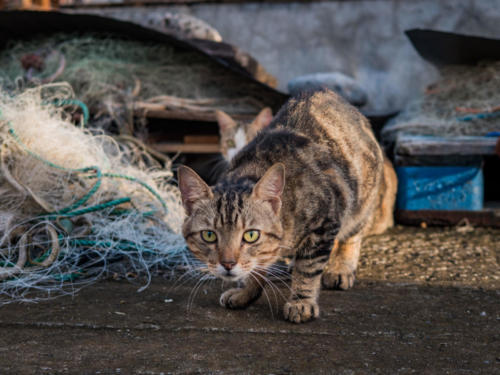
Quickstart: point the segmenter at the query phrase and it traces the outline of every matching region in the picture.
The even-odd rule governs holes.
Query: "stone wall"
[[[500,38],[500,0],[354,0],[350,1],[330,1],[307,3],[274,3],[214,4],[182,6],[121,7],[77,10],[81,12],[100,14],[145,24],[152,16],[157,17],[166,11],[177,11],[190,14],[202,19],[218,29],[224,40],[238,46],[253,55],[267,70],[279,79],[279,88],[285,91],[287,82],[296,76],[317,72],[339,71],[354,77],[368,93],[369,98],[368,111],[381,113],[399,109],[409,100],[419,94],[426,85],[436,79],[438,71],[419,57],[404,34],[405,30],[413,28],[425,28]]]

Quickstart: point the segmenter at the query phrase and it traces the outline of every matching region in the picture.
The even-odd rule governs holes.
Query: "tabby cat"
[[[391,222],[395,184],[393,170],[375,139],[368,122],[358,111],[333,92],[325,90],[290,99],[282,108],[269,126],[261,132],[233,158],[227,172],[215,186],[210,187],[193,171],[186,167],[179,167],[179,186],[187,216],[183,226],[183,234],[192,253],[206,264],[210,272],[226,281],[242,281],[244,287],[230,289],[221,295],[220,303],[227,308],[244,308],[261,295],[266,270],[282,257],[293,258],[291,294],[283,308],[284,318],[295,323],[305,322],[319,315],[318,297],[322,279],[324,287],[346,289],[353,285],[363,235],[384,230]]]
[[[262,109],[255,119],[249,123],[234,121],[229,115],[222,111],[215,111],[216,117],[219,126],[221,153],[228,162],[251,140],[257,135],[257,133],[269,125],[272,120],[272,113],[271,108],[267,107]]]

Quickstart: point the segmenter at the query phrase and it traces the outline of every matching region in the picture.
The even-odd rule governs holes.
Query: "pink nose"
[[[236,262],[232,261],[221,261],[220,264],[228,271],[230,271],[236,264]]]

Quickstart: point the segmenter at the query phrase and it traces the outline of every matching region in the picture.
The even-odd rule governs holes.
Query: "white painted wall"
[[[267,70],[279,79],[279,89],[286,90],[287,81],[299,75],[317,72],[340,71],[354,77],[367,91],[370,99],[369,108],[378,112],[385,112],[401,108],[410,98],[417,96],[425,86],[437,78],[437,71],[419,57],[404,34],[405,30],[413,28],[425,28],[500,38],[500,0],[355,0],[309,3],[281,3],[213,4],[178,7],[170,6],[97,9],[84,11],[144,23],[151,14],[158,16],[161,12],[177,10],[199,17],[218,29],[224,40],[238,46],[253,55]]]

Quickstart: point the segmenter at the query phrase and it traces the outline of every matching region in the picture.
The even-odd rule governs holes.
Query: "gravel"
[[[459,286],[481,287],[488,289],[500,289],[500,230],[487,228],[473,228],[469,226],[446,228],[423,228],[396,226],[382,235],[372,236],[365,240],[361,254],[358,271],[358,278],[390,281],[445,284]]]

